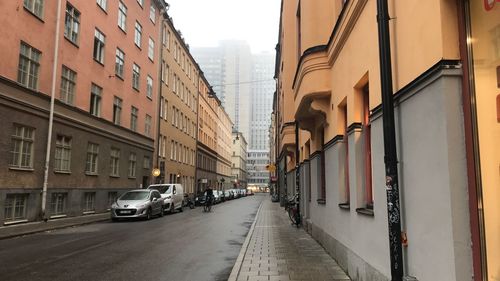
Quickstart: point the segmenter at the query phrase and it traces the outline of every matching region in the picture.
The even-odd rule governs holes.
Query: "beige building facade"
[[[217,114],[218,118],[217,123],[217,166],[216,168],[218,180],[218,190],[224,190],[232,187],[231,178],[232,180],[231,171],[232,137],[232,133],[233,123],[230,118],[228,114],[223,107],[219,104],[217,108]]]
[[[232,151],[231,160],[232,164],[231,168],[231,172],[233,187],[238,188],[247,188],[247,172],[246,168],[247,156],[247,149],[248,145],[242,133],[240,132],[232,131]]]
[[[395,105],[402,233],[407,240],[403,246],[404,275],[421,280],[495,280],[499,278],[497,234],[499,197],[492,187],[498,185],[497,135],[500,107],[497,96],[499,85],[498,59],[500,6],[493,1],[443,1],[389,1],[392,74]],[[379,44],[377,28],[377,1],[363,0],[344,1],[282,1],[279,42],[277,48],[276,142],[278,170],[278,189],[283,199],[296,193],[295,174],[298,170],[304,226],[329,252],[354,280],[390,280],[389,238],[387,228],[387,201],[385,187],[384,152],[381,99]],[[295,140],[295,127],[298,126],[298,147]]]
[[[196,150],[198,98],[198,87],[199,71],[184,40],[174,26],[166,12],[162,22],[161,39],[161,52],[160,81],[159,122],[158,146],[156,156],[156,164],[161,173],[157,180],[158,182],[173,183],[181,183],[184,187],[184,193],[191,195],[195,194],[196,180]]]

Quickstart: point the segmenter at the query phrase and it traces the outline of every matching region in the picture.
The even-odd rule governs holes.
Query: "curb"
[[[248,248],[250,240],[253,235],[257,219],[260,213],[260,211],[264,203],[264,201],[262,201],[257,211],[255,218],[244,242],[241,249],[234,266],[233,267],[230,275],[228,279],[228,281],[236,281],[237,278],[240,272],[241,266],[242,264]]]
[[[38,225],[32,229],[21,230],[17,231],[12,231],[11,233],[3,234],[1,232],[7,230],[7,228],[0,227],[0,239],[1,240],[23,236],[33,234],[39,233],[47,231],[60,229],[90,224],[98,222],[105,221],[109,220],[109,216],[104,217],[100,214],[97,214],[95,219],[90,219],[79,221],[76,220],[72,222],[63,222],[56,220],[52,221],[54,223],[60,223],[58,224],[51,224],[51,221],[48,222],[38,221],[40,222],[33,222]],[[26,223],[22,225],[10,226],[10,227],[14,228],[18,227],[27,226]]]

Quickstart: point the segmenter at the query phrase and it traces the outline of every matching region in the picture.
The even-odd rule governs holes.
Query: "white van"
[[[159,191],[162,197],[163,201],[163,210],[172,213],[176,210],[183,211],[183,201],[184,197],[183,186],[180,184],[156,184],[148,186],[148,189],[155,189]]]

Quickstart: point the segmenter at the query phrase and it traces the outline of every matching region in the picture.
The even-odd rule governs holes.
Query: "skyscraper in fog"
[[[249,142],[247,163],[248,185],[266,186],[269,180],[269,174],[265,167],[269,161],[269,141],[268,130],[271,121],[272,101],[275,84],[273,79],[274,71],[274,55],[270,53],[251,54],[249,45],[244,41],[228,40],[230,41],[221,41],[219,47],[203,48],[193,48],[192,51],[207,79],[213,86],[213,90],[217,93],[234,124],[234,130],[242,133]]]

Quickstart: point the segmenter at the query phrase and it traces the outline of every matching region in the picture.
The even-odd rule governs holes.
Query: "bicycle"
[[[298,196],[297,194],[288,199],[285,208],[286,209],[290,219],[292,223],[293,224],[297,227],[299,227],[301,223],[300,220],[300,215],[298,209],[298,205],[297,200]]]
[[[210,197],[206,198],[206,199],[203,210],[205,211],[203,212],[209,212],[211,211],[212,203],[212,197]]]

